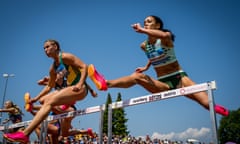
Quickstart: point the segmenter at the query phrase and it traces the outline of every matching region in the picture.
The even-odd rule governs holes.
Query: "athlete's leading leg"
[[[159,92],[170,89],[168,88],[170,87],[166,84],[152,78],[147,75],[143,74],[144,73],[134,72],[133,74],[115,79],[113,80],[106,80],[96,69],[93,65],[89,65],[88,70],[88,74],[91,79],[99,90],[107,90],[107,88],[114,88],[112,87],[121,88],[128,88],[133,86],[137,84],[143,87],[147,90],[152,93],[155,92]]]
[[[47,117],[53,106],[65,104],[70,104],[78,100],[82,100],[86,95],[87,94],[85,86],[78,91],[73,91],[73,87],[71,86],[70,86],[52,94],[51,93],[45,96],[44,104],[43,104],[41,109],[38,112],[28,127],[22,132],[15,133],[11,134],[4,134],[4,137],[10,141],[17,142],[23,142],[27,143],[29,140],[29,136],[38,125]]]

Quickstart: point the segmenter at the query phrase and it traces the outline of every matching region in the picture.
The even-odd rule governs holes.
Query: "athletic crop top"
[[[21,122],[22,120],[22,115],[18,109],[16,113],[8,113],[9,116],[9,120],[10,119],[12,123]]]
[[[60,51],[59,55],[60,59],[60,64],[58,66],[55,64],[54,63],[54,68],[56,72],[56,73],[64,75],[63,76],[63,86],[61,87],[66,87],[66,85],[70,85],[74,85],[80,80],[81,74],[80,70],[72,67],[68,65],[65,65],[62,60],[62,54]],[[67,84],[66,83],[67,81]]]
[[[145,53],[153,66],[156,67],[158,67],[172,63],[176,61],[177,61],[175,54],[174,49],[169,47],[163,46],[160,39],[157,39],[157,40],[155,44],[149,44],[149,42],[147,41],[144,43],[146,44]]]

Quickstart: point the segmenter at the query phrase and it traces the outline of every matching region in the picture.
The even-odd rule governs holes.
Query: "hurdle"
[[[180,88],[178,89],[170,90],[158,93],[155,93],[143,96],[133,98],[123,101],[115,102],[111,104],[109,104],[108,109],[108,144],[111,144],[112,130],[112,110],[114,109],[131,106],[148,103],[177,97],[179,96],[186,95],[199,92],[206,91],[207,91],[208,95],[209,103],[210,117],[212,122],[213,136],[213,142],[214,144],[218,144],[217,128],[216,115],[214,108],[214,102],[213,93],[212,91],[216,89],[216,82],[214,81],[210,81],[212,82],[208,82],[191,86],[187,87]]]
[[[161,92],[133,98],[123,101],[115,102],[111,104],[108,105],[108,135],[109,139],[108,140],[108,144],[111,144],[112,130],[112,110],[114,109],[131,106],[148,103],[167,99],[177,97],[184,95],[195,93],[203,91],[207,91],[208,95],[209,103],[210,117],[212,121],[213,131],[213,142],[214,144],[218,144],[217,129],[216,114],[214,108],[214,101],[213,92],[216,88],[216,82],[214,81],[210,81],[212,82],[208,82],[191,86],[172,90]],[[47,126],[50,121],[58,119],[63,119],[63,118],[79,116],[93,113],[100,112],[99,131],[99,138],[100,143],[102,143],[102,139],[103,119],[103,115],[104,111],[106,108],[105,104],[97,106],[95,106],[91,107],[61,114],[48,116],[41,124],[41,128],[40,143],[43,144],[45,143],[45,138],[47,135]],[[29,125],[32,121],[31,119],[30,121],[26,121],[14,124],[12,124],[8,126],[0,126],[0,131],[13,128],[25,126]]]
[[[41,144],[45,144],[46,140],[47,132],[48,122],[52,121],[53,120],[61,119],[65,118],[79,116],[94,113],[100,112],[99,130],[99,135],[100,139],[99,140],[101,144],[102,142],[102,133],[103,119],[103,115],[105,108],[105,104],[102,105],[90,107],[83,109],[78,110],[69,112],[56,115],[51,115],[46,118],[41,124],[41,131],[39,139],[40,143]],[[27,126],[33,121],[31,120],[27,121],[21,122],[14,124],[12,124],[8,126],[4,125],[0,125],[0,131],[4,131],[5,130],[20,127]]]
[[[99,140],[101,144],[102,142],[102,137],[103,115],[105,108],[105,104],[102,105],[90,107],[83,109],[78,110],[65,113],[61,114],[48,116],[46,120],[42,123],[43,131],[44,132],[40,132],[44,134],[44,135],[40,137],[40,141],[44,142],[45,140],[46,135],[47,137],[47,122],[54,120],[61,119],[65,118],[70,117],[80,116],[93,113],[100,112],[99,130],[99,135],[100,139]],[[42,131],[42,129],[40,130]]]

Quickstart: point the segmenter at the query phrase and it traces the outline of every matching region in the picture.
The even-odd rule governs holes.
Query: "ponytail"
[[[160,24],[160,26],[159,30],[166,32],[170,32],[171,34],[171,40],[174,41],[175,40],[175,36],[170,30],[166,29],[164,29],[164,24],[161,18],[157,16],[154,15],[150,15],[150,17],[153,17],[155,19],[156,23]]]
[[[170,30],[166,29],[162,29],[163,32],[170,32],[171,34],[171,40],[174,41],[175,40],[175,36]]]

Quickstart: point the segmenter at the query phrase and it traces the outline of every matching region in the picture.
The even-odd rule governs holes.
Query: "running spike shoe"
[[[106,91],[108,89],[106,81],[104,77],[104,76],[97,72],[97,71],[93,64],[90,64],[88,67],[88,75],[92,81],[93,81],[97,88],[97,89]]]

